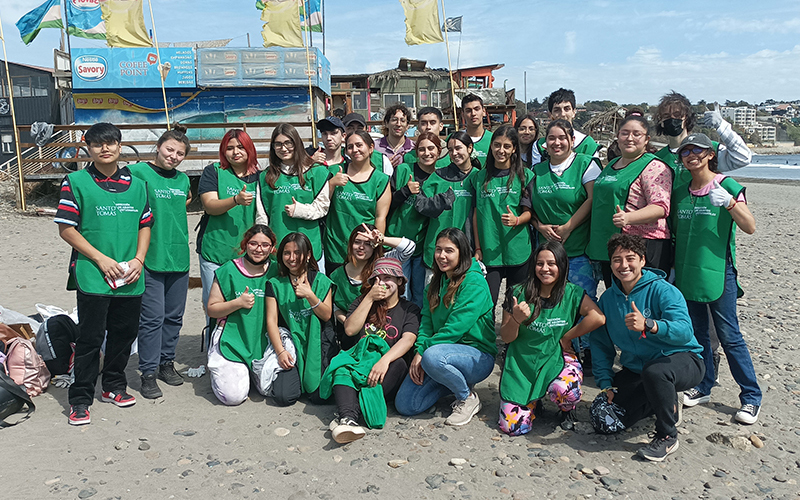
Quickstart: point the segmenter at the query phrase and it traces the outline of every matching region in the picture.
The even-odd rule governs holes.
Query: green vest
[[[265,326],[265,298],[264,290],[268,279],[276,275],[278,266],[276,262],[271,259],[267,272],[263,276],[255,277],[248,277],[244,275],[234,261],[228,261],[215,271],[215,276],[225,301],[230,301],[236,299],[249,287],[249,292],[255,296],[255,301],[253,307],[249,309],[242,308],[228,315],[224,327],[219,344],[220,351],[225,358],[231,361],[244,363],[251,369],[253,360],[262,358],[269,344]]]
[[[353,285],[345,270],[346,264],[337,268],[331,273],[329,277],[335,286],[333,299],[335,306],[346,314],[350,306],[356,298],[360,296],[361,292],[361,285]]]
[[[190,179],[185,173],[177,171],[175,176],[171,178],[162,177],[149,163],[141,162],[128,167],[134,177],[141,179],[146,182],[151,211],[154,216],[154,223],[152,227],[150,243],[145,262],[147,269],[157,272],[184,273],[189,271],[190,263],[189,237],[186,204],[190,191]]]
[[[583,176],[595,160],[590,156],[583,154],[576,154],[571,165],[559,176],[551,171],[549,160],[539,163],[533,167],[534,176],[534,183],[532,201],[532,207],[537,216],[538,220],[546,224],[561,225],[567,223],[588,197],[587,193],[582,181]],[[589,240],[590,218],[586,218],[579,226],[574,229],[564,244],[568,257],[576,257],[584,254]],[[540,241],[545,241],[545,236],[541,233]]]
[[[286,235],[295,232],[300,232],[306,235],[311,242],[315,260],[319,260],[322,253],[322,244],[319,220],[308,220],[290,217],[285,210],[285,205],[291,205],[293,196],[298,203],[311,204],[325,186],[329,177],[328,168],[323,166],[314,166],[304,173],[305,186],[301,186],[298,177],[281,173],[275,181],[275,189],[271,188],[266,181],[266,170],[260,174],[259,180],[262,204],[269,219],[269,226],[276,234],[277,242],[281,242]]]
[[[595,181],[594,188],[590,227],[590,237],[586,252],[590,259],[598,261],[609,261],[607,244],[610,237],[614,234],[620,233],[621,229],[615,226],[612,221],[617,205],[624,210],[628,197],[630,187],[652,160],[656,158],[653,154],[645,153],[642,157],[629,164],[625,168],[617,170],[612,167],[621,157],[613,159],[601,173]]]
[[[691,174],[685,168],[680,157],[677,153],[673,153],[667,145],[653,154],[667,164],[673,171],[673,190],[679,186],[692,181]],[[718,154],[719,147],[719,143],[715,141],[712,141],[712,145],[716,154]]]
[[[322,371],[321,337],[322,325],[311,308],[314,304],[309,304],[307,300],[296,296],[289,277],[270,277],[269,282],[272,286],[279,310],[290,331],[297,355],[295,363],[301,378],[302,389],[304,393],[312,393],[319,387]],[[331,280],[321,273],[317,273],[311,287],[315,295],[320,299],[324,301],[332,285]]]
[[[520,203],[524,189],[532,181],[534,174],[530,169],[523,169],[524,182],[518,177],[514,179],[511,189],[507,188],[508,177],[491,177],[485,189],[483,185],[486,177],[491,175],[487,170],[481,170],[471,179],[476,197],[477,230],[483,258],[483,263],[487,266],[514,266],[523,264],[529,259],[532,249],[528,224],[520,224],[516,226],[504,226],[501,221],[501,215],[508,212],[507,206],[510,206],[513,213],[518,216],[523,212]]]
[[[416,210],[415,205],[417,195],[411,194],[404,202],[403,204],[395,209],[390,216],[387,225],[386,233],[394,237],[405,237],[415,242],[416,246],[413,257],[416,257],[423,254],[423,242],[428,224],[429,218],[421,214]],[[395,170],[396,185],[398,190],[407,184],[414,170],[415,164],[411,164],[401,163]],[[421,185],[420,190],[424,186],[427,181],[419,181]]]
[[[141,218],[147,202],[146,184],[138,179],[132,178],[127,191],[116,193],[109,192],[98,186],[88,170],[83,169],[68,175],[70,187],[80,210],[80,234],[95,248],[106,256],[118,262],[133,260],[136,255]],[[75,278],[78,290],[89,295],[116,296],[137,296],[143,294],[145,287],[144,274],[134,283],[112,289],[105,279],[105,275],[95,263],[78,251],[75,266]]]
[[[531,324],[519,326],[517,339],[509,343],[500,383],[500,394],[502,399],[521,405],[525,405],[544,396],[549,386],[558,376],[564,367],[563,355],[560,340],[577,322],[580,312],[580,306],[585,293],[582,287],[566,282],[564,295],[560,303],[549,309],[542,308],[539,315]],[[523,287],[518,285],[514,289],[513,293],[519,302],[525,301]]]
[[[430,176],[421,188],[421,192],[428,198],[445,192],[449,189],[454,190],[455,198],[452,209],[443,211],[438,217],[429,219],[429,223],[424,242],[423,261],[428,268],[433,268],[433,260],[437,235],[445,228],[454,227],[462,230],[467,234],[471,234],[471,224],[470,213],[472,209],[474,197],[474,191],[471,187],[472,179],[479,171],[473,168],[463,180],[456,182],[447,181],[435,172]]]
[[[489,152],[491,145],[492,135],[493,135],[491,131],[485,130],[482,138],[478,141],[473,143],[473,148],[479,162],[482,169],[485,165],[487,156]]]
[[[206,260],[220,265],[239,256],[241,240],[246,230],[253,226],[255,219],[255,199],[249,206],[235,205],[225,213],[218,215],[209,215],[207,224],[202,240],[201,256]],[[231,169],[222,169],[218,163],[214,163],[218,177],[218,199],[223,200],[236,196],[246,184],[234,174]],[[255,195],[256,187],[256,182],[247,183],[247,191]]]
[[[673,224],[675,236],[675,284],[687,300],[699,302],[713,302],[721,297],[724,289],[726,264],[729,254],[735,267],[735,244],[736,224],[727,209],[710,204],[709,195],[697,197],[689,193],[689,183],[683,183],[672,192]],[[726,177],[720,185],[736,198],[744,191],[744,187],[730,177]],[[740,287],[737,294],[740,298],[743,294]]]
[[[362,223],[374,224],[376,216],[378,200],[385,191],[389,181],[389,176],[378,170],[374,170],[366,181],[358,183],[351,180],[344,186],[336,186],[331,199],[331,204],[326,223],[327,229],[325,236],[325,248],[326,260],[337,264],[345,262],[347,254],[347,243],[351,232]]]

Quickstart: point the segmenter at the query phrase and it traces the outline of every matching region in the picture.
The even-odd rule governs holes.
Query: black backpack
[[[0,367],[0,427],[6,427],[14,425],[27,419],[35,411],[35,406],[24,388],[18,385],[6,374],[4,369]],[[5,418],[22,410],[22,409],[27,404],[27,414],[16,422],[12,423],[5,423]]]

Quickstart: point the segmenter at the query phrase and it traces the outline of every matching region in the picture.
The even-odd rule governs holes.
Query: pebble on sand
[[[757,435],[753,434],[749,438],[754,447],[759,448],[763,448],[764,444],[763,442]]]
[[[398,468],[409,463],[407,460],[403,459],[393,459],[388,462],[388,465],[393,468]]]
[[[468,460],[461,458],[451,458],[449,462],[450,465],[455,466],[462,466],[466,464]]]
[[[287,436],[290,432],[290,430],[282,427],[279,427],[274,430],[274,434],[277,436],[282,437]]]

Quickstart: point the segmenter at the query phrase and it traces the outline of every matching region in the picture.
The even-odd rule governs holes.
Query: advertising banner
[[[72,48],[73,89],[94,89],[161,88],[161,78],[156,51],[152,48]],[[164,74],[165,88],[195,88],[195,52],[194,48],[159,48],[162,64],[161,70]]]

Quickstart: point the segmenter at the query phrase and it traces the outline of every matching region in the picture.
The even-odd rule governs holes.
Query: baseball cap
[[[678,149],[678,153],[687,146],[696,146],[705,149],[712,149],[713,147],[712,141],[704,134],[700,133],[695,133],[687,136],[681,143]]]
[[[330,130],[338,128],[343,131],[345,130],[345,126],[339,118],[334,116],[329,116],[318,121],[316,124],[317,129],[322,130]]]
[[[364,118],[361,114],[357,113],[348,113],[342,121],[345,127],[349,125],[354,122],[360,124],[366,128],[366,122]]]

